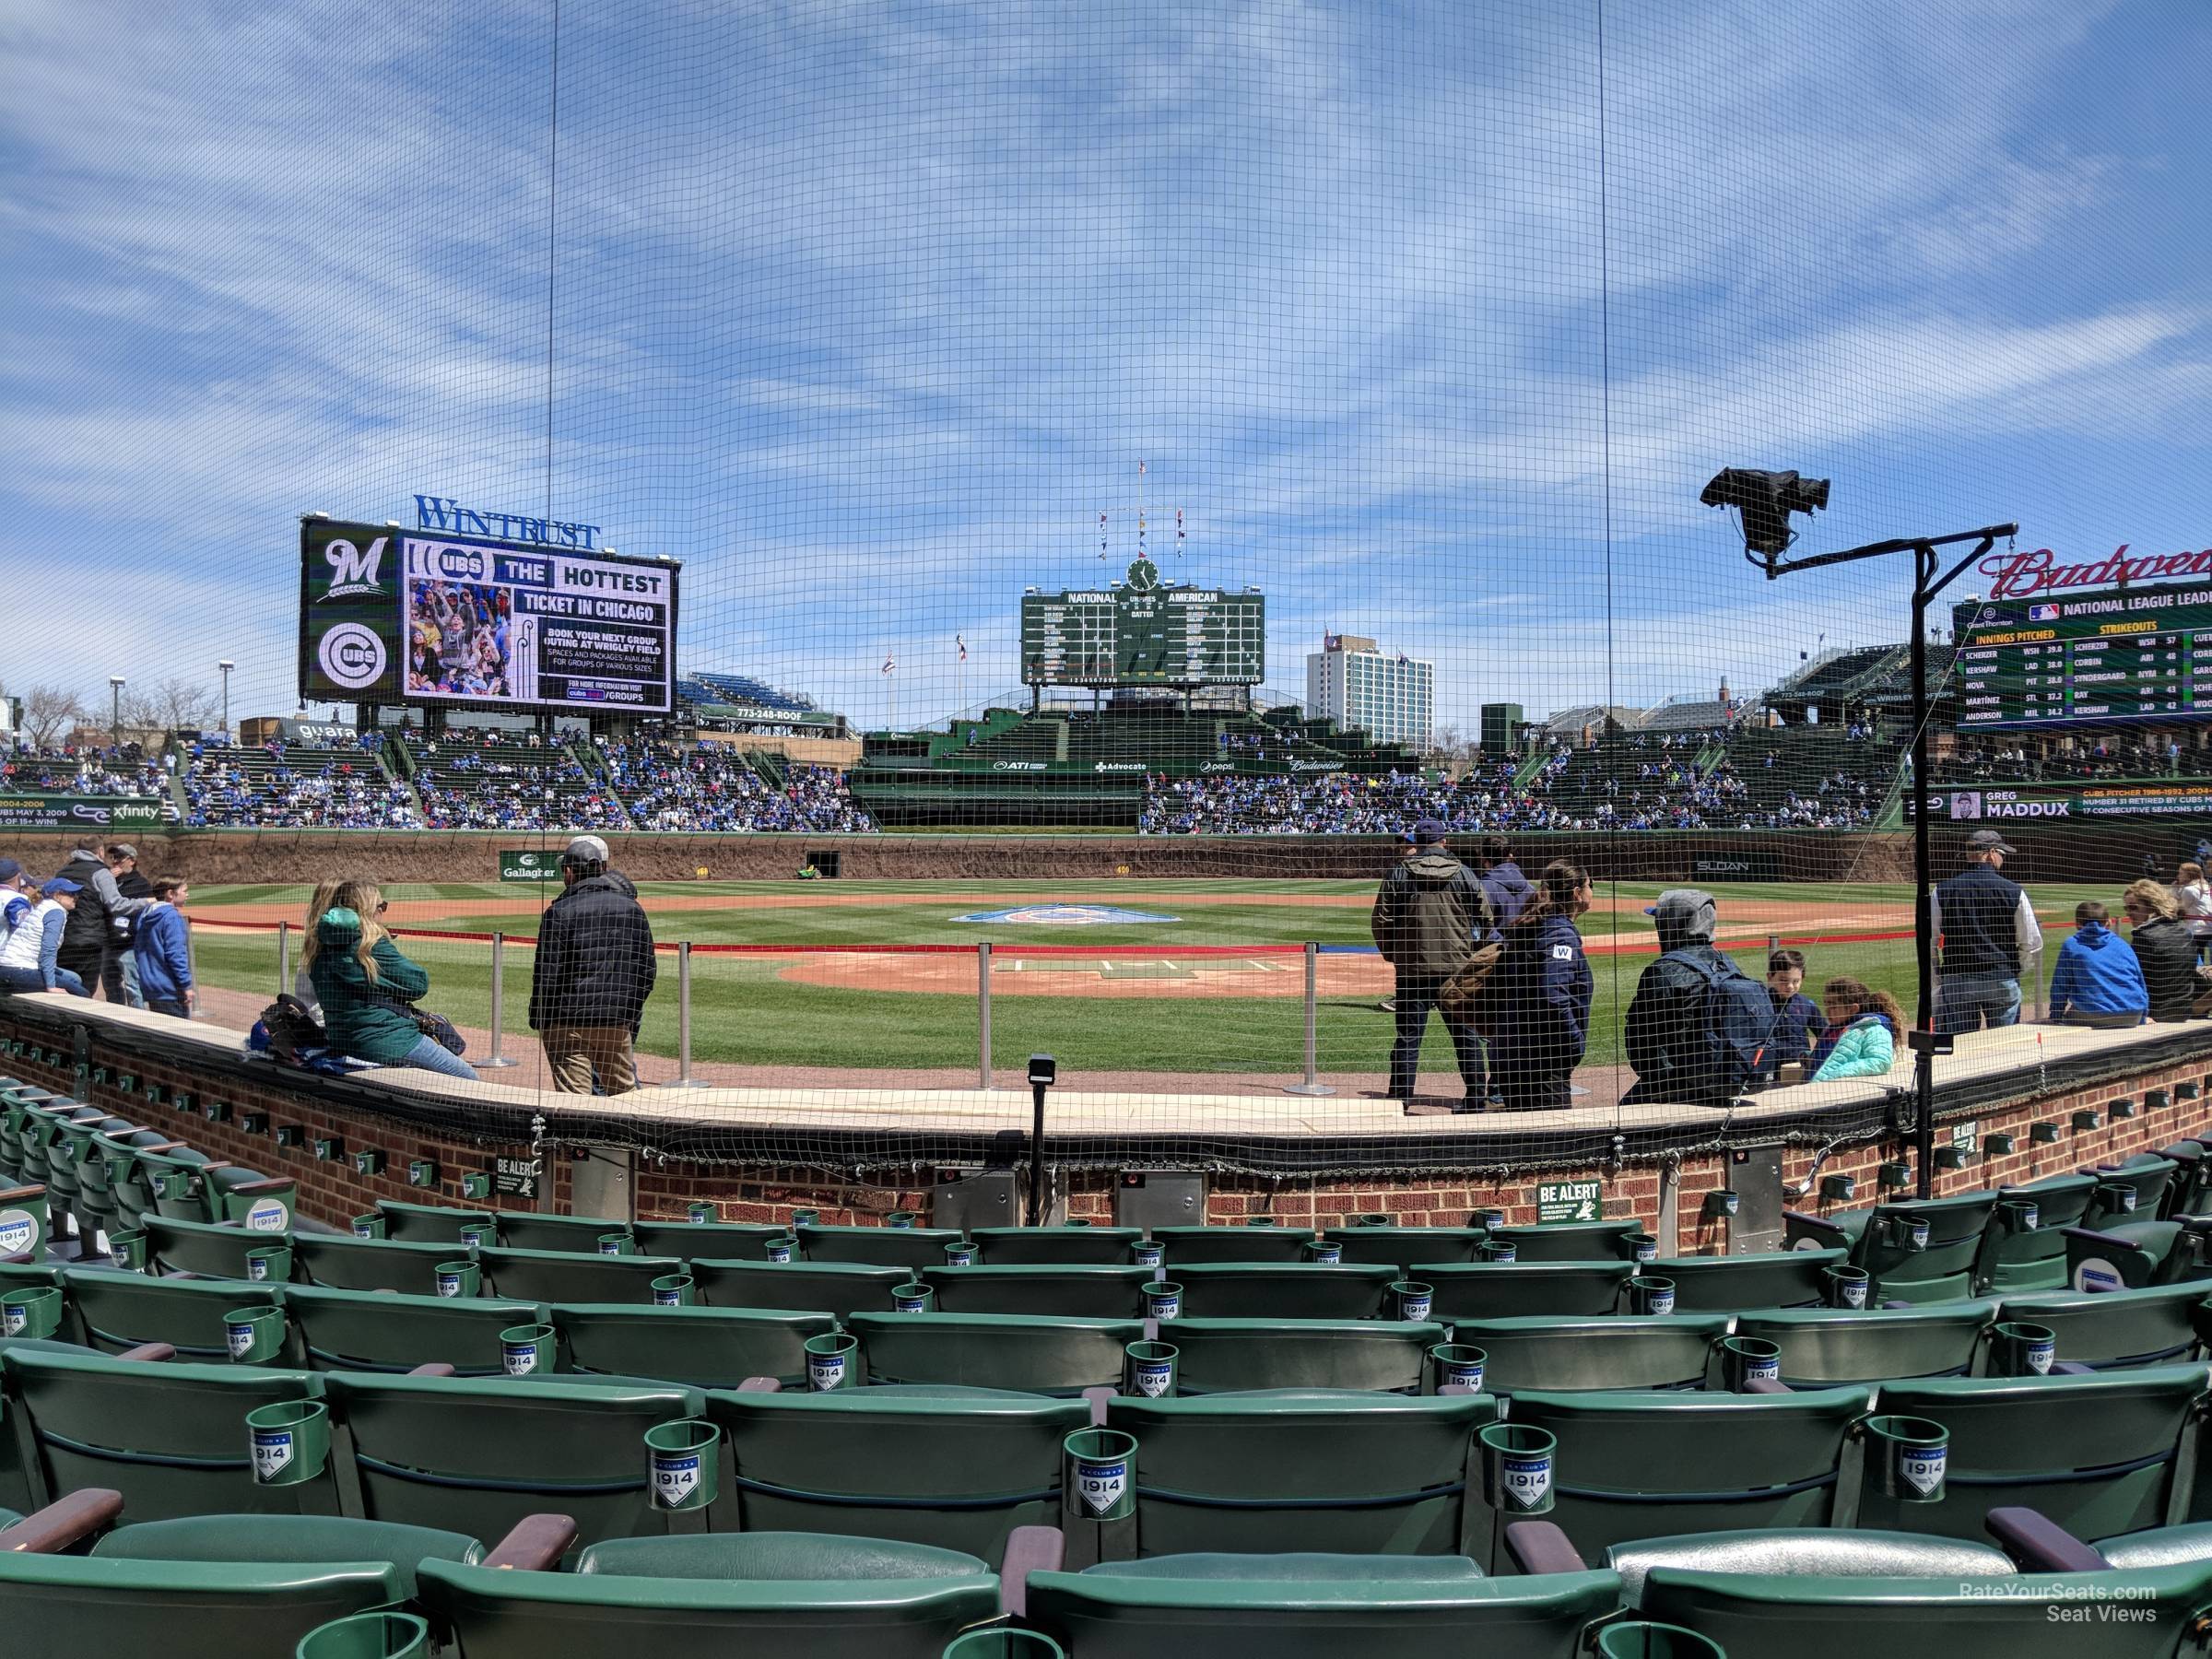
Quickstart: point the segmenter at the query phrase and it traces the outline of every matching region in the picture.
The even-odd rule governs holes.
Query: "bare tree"
[[[33,687],[22,700],[21,734],[25,742],[36,747],[57,743],[77,722],[88,718],[88,712],[79,694],[55,686]]]
[[[207,687],[173,676],[143,689],[127,689],[122,702],[123,724],[127,727],[156,728],[166,731],[204,729],[219,722],[219,696]]]

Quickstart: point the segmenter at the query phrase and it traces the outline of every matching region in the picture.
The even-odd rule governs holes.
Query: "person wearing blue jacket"
[[[152,884],[153,905],[136,918],[132,944],[142,994],[150,1011],[189,1020],[197,994],[191,971],[188,923],[182,908],[189,899],[189,884],[181,878],[164,877]]]
[[[17,919],[5,939],[0,941],[0,991],[61,993],[82,997],[90,994],[79,975],[58,963],[65,926],[83,888],[73,880],[57,877],[42,885],[39,903]]]
[[[1532,900],[1502,933],[1503,950],[1483,992],[1484,1022],[1491,1035],[1490,1084],[1507,1110],[1546,1110],[1571,1106],[1571,1076],[1585,1053],[1594,978],[1573,918],[1588,910],[1593,899],[1587,874],[1563,860],[1547,864],[1532,891]]]
[[[2076,909],[2076,933],[2063,944],[2050,985],[2049,1001],[2054,1021],[2108,1029],[2139,1025],[2150,1006],[2147,987],[2133,947],[2109,929],[2107,907],[2097,900],[2083,900]]]

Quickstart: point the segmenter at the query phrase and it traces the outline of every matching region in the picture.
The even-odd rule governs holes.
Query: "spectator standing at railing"
[[[1396,1033],[1390,1059],[1389,1095],[1408,1104],[1414,1098],[1419,1055],[1430,1015],[1445,982],[1470,961],[1476,938],[1488,935],[1491,926],[1490,904],[1474,873],[1444,849],[1447,827],[1440,819],[1423,818],[1406,837],[1414,851],[1382,881],[1371,915],[1371,931],[1382,957],[1394,966]],[[1454,1112],[1482,1112],[1488,1093],[1483,1052],[1472,1025],[1445,1018],[1465,1094]]]
[[[199,996],[192,974],[188,921],[182,911],[189,899],[189,883],[180,878],[167,877],[149,885],[153,904],[135,920],[132,947],[145,1007],[155,1013],[188,1019]]]
[[[633,1045],[657,973],[651,926],[629,878],[608,869],[609,851],[604,839],[582,835],[570,841],[559,865],[565,890],[549,904],[540,925],[529,1007],[529,1023],[539,1034],[556,1088],[565,1093],[620,1095],[638,1087]]]
[[[103,855],[95,838],[82,839],[58,875],[80,889],[65,925],[58,963],[83,982],[88,995],[95,985],[103,989],[110,1003],[124,1004],[120,953],[113,931],[115,920],[134,917],[150,905],[150,898],[126,899],[117,888],[117,875],[135,868],[135,847],[120,843],[108,847]]]
[[[1490,1032],[1490,1084],[1496,1102],[1508,1110],[1546,1110],[1571,1106],[1571,1073],[1583,1058],[1594,982],[1573,919],[1589,910],[1593,896],[1586,873],[1566,861],[1552,861],[1541,872],[1540,884],[1516,919],[1502,927],[1503,950],[1481,997],[1484,1022]]]
[[[2017,1024],[2020,1006],[2019,977],[2025,966],[2042,947],[2042,936],[2024,888],[2001,874],[2006,860],[2014,851],[1996,830],[1983,830],[1969,837],[1967,869],[1937,885],[1932,897],[1930,926],[1942,942],[1935,1029],[1952,1034]]]

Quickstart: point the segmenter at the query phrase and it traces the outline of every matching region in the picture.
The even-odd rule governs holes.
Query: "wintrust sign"
[[[2060,588],[2116,585],[2165,578],[2212,575],[2212,549],[2129,558],[2129,545],[2123,544],[2105,559],[2077,564],[2060,564],[2051,548],[1995,555],[1982,560],[1977,569],[1991,580],[1990,599],[2025,597]]]

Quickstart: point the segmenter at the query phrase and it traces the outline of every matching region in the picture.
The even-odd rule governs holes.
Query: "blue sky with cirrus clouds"
[[[1902,568],[1761,582],[1696,491],[1720,465],[1795,466],[1836,482],[1807,547],[2018,518],[2025,544],[2080,556],[2212,546],[2204,492],[2212,382],[2205,196],[2212,143],[2194,113],[2212,53],[2212,10],[2017,0],[1605,6],[1594,4],[774,4],[563,7],[555,135],[552,5],[212,7],[18,1],[0,19],[0,201],[9,248],[0,426],[0,556],[54,620],[10,638],[0,685],[205,675],[231,656],[238,713],[289,710],[298,514],[404,518],[416,490],[604,524],[614,546],[686,561],[685,661],[756,672],[871,723],[934,717],[1013,690],[1019,591],[1090,584],[1133,555],[1138,505],[1160,550],[1182,506],[1191,538],[1168,575],[1268,593],[1270,686],[1296,692],[1324,629],[1362,633],[1439,664],[1440,719],[1467,727],[1484,700],[1551,707],[1763,688],[1827,642],[1901,638]]]

